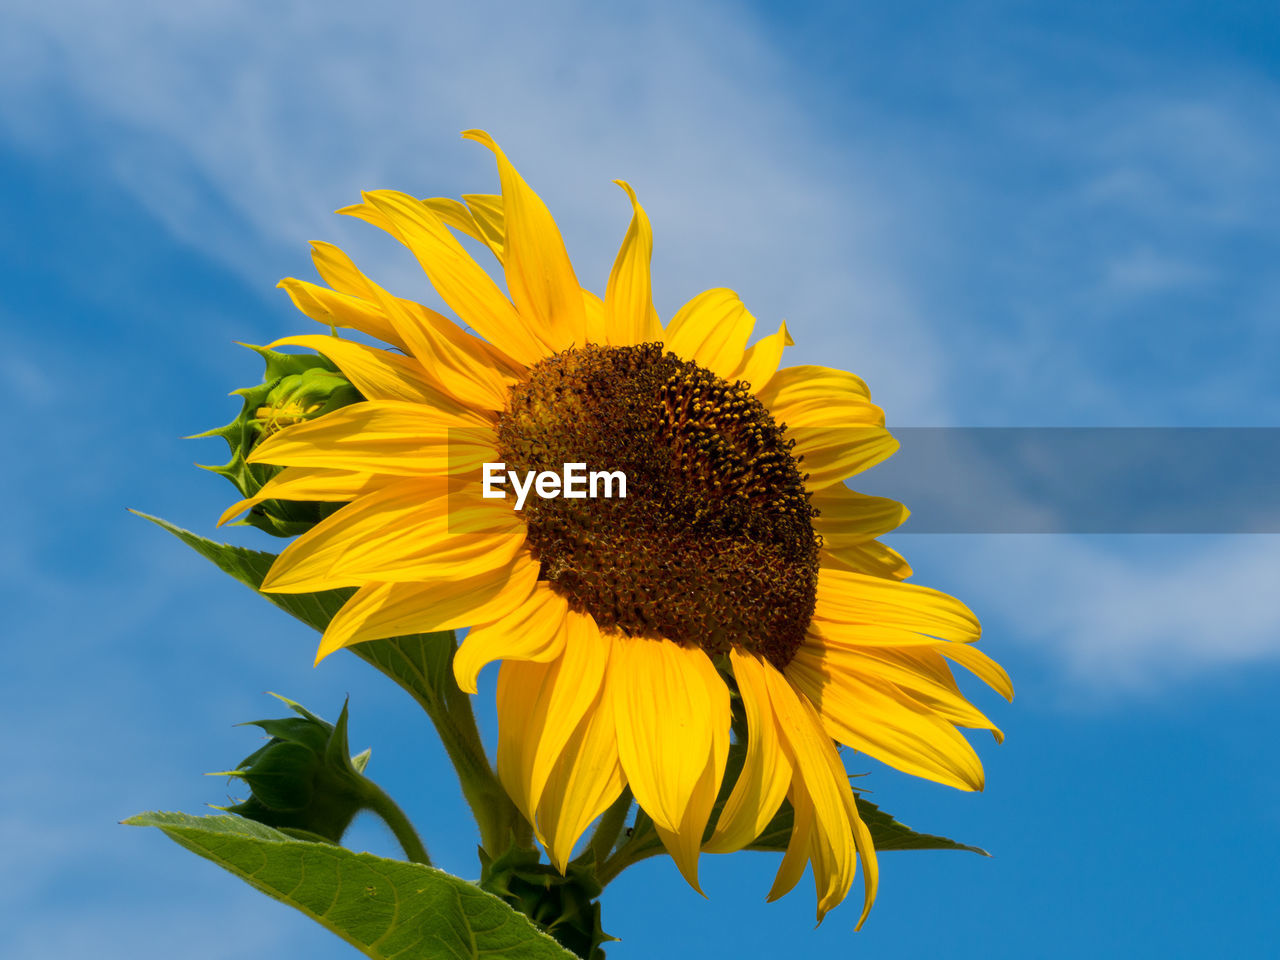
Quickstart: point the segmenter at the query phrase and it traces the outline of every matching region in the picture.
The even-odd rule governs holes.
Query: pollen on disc
[[[586,346],[565,351],[534,365],[526,381],[513,387],[498,429],[500,454],[511,470],[560,472],[566,463],[581,462],[590,470],[625,472],[627,497],[529,499],[522,511],[542,578],[600,625],[632,634],[700,645],[714,656],[734,645],[763,654],[779,667],[789,662],[802,640],[814,610],[819,548],[803,475],[780,426],[743,383],[730,383],[653,343],[632,347]]]

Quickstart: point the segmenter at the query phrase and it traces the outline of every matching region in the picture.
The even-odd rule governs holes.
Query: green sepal
[[[253,496],[282,469],[274,465],[246,462],[247,456],[263,437],[284,425],[316,417],[365,399],[330,360],[317,354],[285,354],[260,346],[243,344],[260,355],[266,364],[262,383],[231,392],[242,399],[242,409],[235,419],[226,425],[195,435],[190,439],[220,437],[227,443],[232,457],[225,465],[202,467],[229,480],[244,498]],[[341,504],[331,503],[273,500],[254,505],[239,523],[255,526],[274,536],[291,537],[305,532],[337,509]]]
[[[277,828],[298,831],[338,843],[360,809],[367,804],[369,789],[361,771],[368,758],[366,750],[358,767],[350,755],[347,736],[348,706],[345,702],[337,724],[330,724],[293,701],[274,694],[299,716],[252,721],[245,724],[259,727],[271,736],[269,742],[245,758],[229,775],[246,781],[252,793],[245,801],[219,809]]]
[[[482,872],[480,886],[497,896],[528,917],[565,947],[585,960],[605,960],[602,944],[618,939],[604,932],[600,926],[601,906],[598,900],[603,888],[595,875],[595,863],[582,858],[569,864],[567,873],[562,875],[555,867],[541,862],[537,850],[514,844],[507,852],[493,860],[481,849]]]
[[[295,741],[304,743],[317,753],[322,753],[330,735],[322,726],[312,721],[295,717],[287,717],[265,720],[247,721],[236,726],[255,726],[264,731],[269,737]]]
[[[367,748],[359,754],[354,755],[350,758],[352,767],[359,773],[363,774],[366,768],[371,755],[371,748]]]

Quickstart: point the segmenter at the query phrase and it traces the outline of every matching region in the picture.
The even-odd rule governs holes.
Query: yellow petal
[[[400,305],[422,333],[416,341],[415,355],[435,386],[464,404],[479,410],[502,410],[505,406],[510,385],[525,378],[526,367],[496,347],[463,330],[447,318],[415,302],[399,300]]]
[[[633,216],[616,258],[608,281],[604,303],[604,325],[609,344],[626,346],[662,340],[662,328],[652,302],[650,267],[653,243],[650,223],[631,186],[619,179],[617,183],[627,194],[633,207]]]
[[[502,257],[503,234],[500,196],[464,195],[461,202],[450,198],[430,198],[422,200],[423,204],[437,216],[441,221],[489,247],[501,263]],[[496,212],[494,206],[496,200]]]
[[[516,806],[531,823],[534,818],[530,795],[529,775],[546,711],[544,700],[549,700],[560,657],[548,662],[503,660],[498,675],[496,701],[498,725],[497,773],[504,788]],[[556,628],[563,639],[565,628],[563,620]]]
[[[793,827],[786,851],[767,897],[767,902],[773,902],[791,891],[802,876],[809,861],[814,819],[814,807],[803,785],[794,783],[788,795],[793,808]]]
[[[521,177],[489,134],[480,130],[463,131],[463,137],[480,143],[495,153],[502,193],[505,231],[503,264],[511,297],[522,318],[539,331],[539,337],[557,351],[587,342],[581,290],[559,231],[545,204]]]
[[[218,527],[259,503],[272,499],[331,502],[340,502],[350,500],[386,485],[392,479],[384,475],[355,471],[292,467],[283,470],[269,481],[253,496],[237,502],[225,511],[217,522]]]
[[[864,380],[846,371],[818,366],[804,365],[778,370],[758,392],[759,399],[780,419],[791,425],[809,425],[847,422],[883,424],[883,414],[870,403],[870,395]]]
[[[955,696],[944,699],[935,698],[926,693],[897,687],[900,692],[955,727],[990,731],[996,743],[1004,743],[1004,733],[984,714],[961,696]]]
[[[466,204],[484,240],[501,263],[503,261],[505,244],[505,227],[502,195],[472,194],[464,194],[462,198]]]
[[[614,697],[620,756],[637,801],[659,827],[672,834],[680,833],[686,814],[719,738],[729,730],[729,691],[700,647],[687,647],[668,641],[619,636],[615,640],[613,669],[628,682],[620,683]]]
[[[811,633],[802,647],[806,657],[821,662],[824,668],[834,674],[855,675],[882,681],[953,725],[992,731],[998,741],[1004,739],[1001,731],[963,696],[945,662],[933,646],[892,647],[882,646],[857,647],[827,645]],[[973,649],[964,644],[954,646]]]
[[[411,358],[354,341],[328,335],[315,334],[284,338],[268,345],[272,349],[282,346],[296,346],[314,350],[331,360],[366,399],[401,401],[423,404],[463,417],[467,410],[437,386],[419,363]]]
[[[521,553],[508,565],[489,570],[470,578],[431,582],[366,584],[344,604],[326,628],[317,654],[316,663],[338,649],[370,640],[455,629],[502,617],[523,602],[533,590],[538,574],[538,564],[526,553]]]
[[[406,352],[410,351],[410,346],[393,325],[393,319],[412,328],[420,347],[423,343],[419,328],[429,331],[431,342],[442,338],[456,350],[478,355],[488,365],[510,380],[519,379],[525,367],[494,346],[462,330],[456,323],[415,301],[392,297],[362,274],[340,249],[324,244],[315,244],[318,263],[326,263],[325,272],[335,286],[331,289],[290,278],[281,281],[279,286],[287,290],[297,306],[305,313],[325,325],[353,328],[377,337]],[[394,303],[396,317],[391,317],[380,304],[385,300]],[[361,203],[360,210],[375,209]],[[322,250],[325,258],[317,256]]]
[[[784,348],[788,346],[794,346],[794,342],[783,321],[777,332],[763,338],[746,350],[740,364],[727,379],[731,382],[744,381],[754,392],[762,389],[778,370]]]
[[[827,629],[826,624],[864,625],[877,629],[897,630],[945,640],[972,642],[980,636],[980,624],[970,609],[955,597],[930,588],[821,566],[819,570],[814,618],[824,636],[839,640],[839,632]],[[859,643],[874,642],[860,639]]]
[[[792,770],[790,759],[782,747],[763,671],[775,669],[754,655],[731,648],[730,659],[745,710],[748,728],[747,751],[741,771],[720,815],[715,832],[704,847],[708,852],[725,853],[740,849],[755,840],[777,812],[791,784]]]
[[[456,201],[439,198],[422,201],[429,206],[440,205],[437,211],[445,222],[462,230],[470,236],[485,243],[501,264],[504,257],[505,231],[502,195],[463,194],[464,205]],[[603,344],[608,342],[605,334],[604,315],[604,300],[588,290],[583,290],[587,342]]]
[[[794,440],[793,455],[801,459],[800,469],[806,475],[805,483],[807,490],[816,491],[836,484],[885,460],[898,450],[899,442],[882,427],[841,425],[832,427],[810,426],[795,427],[788,423],[784,436],[789,440]]]
[[[666,348],[681,358],[695,363],[728,380],[743,362],[745,346],[754,326],[754,320],[734,291],[716,287],[699,294],[682,307],[671,320],[664,334]]]
[[[822,538],[824,548],[831,550],[872,540],[894,530],[908,518],[909,512],[905,506],[894,500],[857,493],[843,484],[836,484],[813,493],[809,501],[819,512],[814,521],[814,529]]]
[[[485,238],[470,209],[464,202],[450,198],[437,197],[439,198],[423,198],[420,202],[443,223],[480,242],[485,242]],[[358,216],[361,214],[353,210],[353,214]]]
[[[912,568],[902,556],[892,549],[875,540],[864,543],[832,549],[823,548],[820,561],[823,566],[860,574],[903,581],[912,575]]]
[[[324,276],[334,289],[367,302],[391,323],[399,340],[422,365],[436,377],[435,383],[463,403],[478,409],[499,410],[505,406],[508,386],[515,378],[510,369],[512,361],[503,362],[490,346],[466,334],[444,318],[420,304],[394,297],[363,274],[338,248],[323,245],[327,253],[328,269]],[[438,227],[451,242],[457,243],[442,225]],[[476,270],[481,269],[471,261]]]
[[[846,645],[856,647],[884,646],[895,648],[903,648],[911,646],[931,646],[938,642],[936,638],[898,625],[882,625],[871,623],[844,623],[813,618],[809,626],[807,634],[819,639],[822,643],[834,646]]]
[[[568,601],[545,582],[538,582],[522,603],[508,613],[489,622],[479,621],[469,631],[454,658],[453,669],[456,682],[463,691],[472,694],[476,694],[478,676],[483,667],[496,660],[546,662],[560,657],[564,644],[564,624],[568,614]]]
[[[815,705],[829,736],[902,771],[964,790],[982,790],[983,780],[981,762],[967,741],[947,722],[885,682],[838,671],[802,646],[785,670],[787,678]]]
[[[509,355],[526,364],[535,362],[548,354],[543,339],[535,336],[529,325],[485,271],[472,258],[432,211],[412,196],[395,191],[379,190],[363,194],[365,202],[385,217],[392,233],[410,248],[438,293],[463,321]]]
[[[587,343],[604,344],[608,343],[604,301],[592,292],[584,289],[583,292],[585,321],[587,333]]]
[[[723,778],[729,748],[729,730],[727,722],[722,731],[718,731],[713,740],[712,752],[693,790],[677,831],[669,831],[656,823],[653,827],[684,878],[698,893],[702,894],[698,873],[698,861],[702,842]]]
[[[1015,693],[1008,673],[995,661],[974,645],[941,643],[933,648],[936,652],[966,668],[1007,700],[1012,701]]]
[[[298,538],[279,555],[261,586],[267,592],[300,593],[375,582],[410,582],[474,576],[510,563],[524,546],[526,526],[503,501],[488,500],[450,490],[444,483],[412,479],[397,481],[355,500]]]
[[[499,725],[497,772],[506,790],[531,823],[550,773],[586,712],[598,698],[610,657],[611,642],[602,637],[590,617],[571,610],[563,622],[564,644],[562,656],[548,663],[505,660],[500,668],[497,690]]]
[[[566,870],[574,847],[586,828],[618,798],[626,784],[619,756],[611,691],[618,678],[608,674],[595,700],[589,706],[565,745],[546,782],[537,812],[537,831],[548,852],[549,859],[563,874]]]
[[[879,875],[878,868],[878,858],[871,833],[859,815],[855,802],[850,797],[849,818],[852,829],[856,848],[860,857],[864,884],[864,904],[859,919],[855,925],[855,931],[861,929],[869,914],[877,895]]]
[[[423,404],[398,401],[368,401],[343,407],[317,418],[289,426],[267,437],[250,454],[247,462],[359,471],[418,477],[479,477],[482,463],[497,460],[496,435],[485,417],[467,410],[452,414]]]
[[[818,366],[801,366],[779,370],[757,395],[777,420],[787,425],[786,436],[796,442],[793,453],[804,458],[800,468],[810,475],[805,484],[809,490],[820,490],[880,462],[897,450],[899,444],[884,429],[883,410],[871,403],[865,383],[851,373]]]
[[[806,795],[813,808],[813,822],[810,849],[818,898],[818,920],[844,898],[856,873],[857,853],[850,818],[853,802],[848,776],[816,710],[790,683],[787,676],[770,667],[760,673],[768,692],[785,750],[793,766],[793,796]]]
[[[380,308],[358,297],[294,278],[284,278],[277,285],[286,291],[297,308],[307,316],[327,326],[355,329],[406,351],[407,346]]]

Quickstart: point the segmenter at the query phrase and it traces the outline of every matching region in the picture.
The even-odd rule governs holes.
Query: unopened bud
[[[248,455],[262,439],[290,425],[312,419],[364,399],[359,392],[329,360],[317,354],[284,354],[263,347],[246,345],[262,357],[266,366],[262,383],[232,392],[243,399],[241,413],[225,426],[196,435],[200,438],[218,436],[227,441],[232,458],[226,465],[205,468],[226,478],[247,498],[253,496],[283,468],[268,464],[247,462]],[[277,536],[288,537],[304,533],[339,507],[337,503],[269,500],[253,505],[242,521]]]
[[[247,782],[252,794],[241,803],[221,808],[272,827],[321,837],[337,844],[359,810],[366,806],[369,791],[362,773],[369,756],[368,750],[353,758],[348,754],[347,729],[348,710],[345,703],[336,725],[328,723],[289,699],[272,694],[290,707],[298,716],[249,722],[270,734],[270,741],[240,762],[236,769],[212,774],[232,776]]]

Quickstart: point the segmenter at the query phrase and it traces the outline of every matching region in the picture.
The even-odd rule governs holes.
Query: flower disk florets
[[[526,381],[513,387],[498,429],[500,453],[511,469],[559,471],[565,463],[582,462],[591,470],[622,470],[628,479],[626,498],[532,499],[524,511],[530,543],[544,579],[602,627],[699,646],[716,656],[734,645],[766,655],[778,667],[787,664],[800,644],[814,609],[819,547],[803,476],[779,425],[743,383],[730,383],[652,343],[633,347],[588,346],[564,351],[532,367]]]

